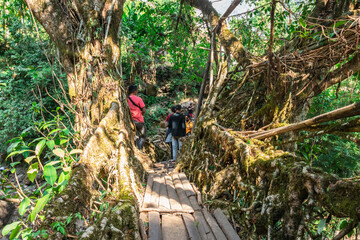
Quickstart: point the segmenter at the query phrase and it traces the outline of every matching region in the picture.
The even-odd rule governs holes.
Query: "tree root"
[[[252,139],[248,139],[233,131],[225,131],[219,127],[212,121],[204,121],[199,123],[195,136],[187,140],[184,147],[191,150],[183,153],[178,169],[187,173],[190,179],[195,182],[202,192],[209,195],[213,199],[227,199],[235,218],[240,226],[240,234],[249,238],[257,236],[277,236],[281,235],[281,239],[304,238],[306,223],[315,211],[314,208],[321,208],[338,217],[349,217],[355,219],[360,218],[360,183],[356,180],[343,180],[334,175],[326,173],[319,169],[310,167],[300,158],[290,153],[274,149],[271,145]]]

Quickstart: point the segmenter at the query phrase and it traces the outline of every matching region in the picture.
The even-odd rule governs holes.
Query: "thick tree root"
[[[85,232],[81,235],[81,239],[139,239],[137,224],[137,203],[142,201],[140,192],[143,192],[141,182],[145,182],[146,174],[145,168],[151,166],[152,162],[146,155],[141,153],[133,147],[131,141],[133,134],[132,129],[127,129],[123,123],[118,119],[127,119],[124,115],[120,118],[121,114],[126,114],[126,112],[120,110],[125,108],[120,108],[121,103],[113,102],[109,111],[106,116],[101,122],[99,127],[89,141],[84,150],[79,162],[73,165],[71,178],[66,189],[51,202],[47,209],[46,220],[43,225],[43,229],[49,229],[52,222],[65,219],[72,214],[79,213],[87,220],[95,213],[99,214],[95,222],[86,228]],[[101,203],[109,206],[106,211],[102,211],[96,210],[95,203],[99,204],[99,198],[101,193],[108,192],[108,194]],[[79,227],[70,225],[66,228],[73,232],[68,233],[74,235],[79,231]],[[58,239],[62,237],[58,234],[54,234],[53,238]]]
[[[239,234],[245,238],[256,238],[260,235],[265,237],[277,239],[287,239],[304,238],[306,222],[310,222],[316,209],[323,209],[338,217],[349,217],[357,220],[360,216],[360,183],[355,180],[348,180],[340,179],[334,175],[326,173],[319,169],[308,166],[304,161],[293,154],[275,149],[270,145],[257,140],[248,139],[234,131],[226,131],[222,129],[212,121],[203,121],[198,124],[195,136],[186,142],[184,148],[193,150],[184,152],[178,167],[187,174],[190,179],[195,182],[204,194],[208,194],[213,203],[225,203],[239,226]]]

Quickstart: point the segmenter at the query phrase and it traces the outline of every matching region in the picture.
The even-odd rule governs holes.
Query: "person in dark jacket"
[[[185,136],[186,134],[185,116],[181,113],[181,105],[176,105],[175,110],[177,111],[172,115],[171,115],[168,122],[168,126],[171,130],[172,138],[172,148],[173,156],[172,160],[176,160],[178,150],[180,149],[182,144],[180,138]]]
[[[169,126],[168,126],[167,133],[166,131],[165,143],[169,144],[170,148],[171,155],[171,159],[173,159],[172,141],[171,128]],[[169,121],[170,116],[171,116],[176,112],[175,107],[176,107],[175,105],[171,107],[171,111],[172,113],[168,115],[165,121],[166,125],[168,125],[168,121]]]

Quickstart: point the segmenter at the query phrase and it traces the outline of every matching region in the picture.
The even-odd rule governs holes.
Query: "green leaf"
[[[48,136],[52,134],[62,130],[63,129],[55,129],[51,131],[48,135]]]
[[[33,222],[35,219],[37,215],[44,207],[49,199],[51,194],[48,194],[39,199],[33,211],[31,212],[30,217],[31,222]]]
[[[31,182],[33,182],[38,172],[38,162],[35,163],[31,165],[30,166],[27,172],[28,177]]]
[[[31,239],[27,237],[32,233],[32,229],[30,228],[26,228],[28,229],[23,230],[21,235],[22,239]]]
[[[39,129],[45,129],[51,126],[57,125],[53,122],[55,121],[49,121],[51,122],[47,122]]]
[[[38,156],[40,155],[42,151],[45,146],[46,140],[44,139],[40,141],[36,146],[35,150],[35,154]]]
[[[2,235],[5,236],[11,231],[16,228],[17,228],[20,223],[20,221],[15,221],[17,222],[14,222],[5,226],[2,231]]]
[[[321,220],[318,225],[317,232],[319,234],[321,234],[322,233],[324,228],[326,224],[326,219],[321,219]]]
[[[22,227],[23,226],[19,225],[11,232],[9,239],[11,240],[17,238],[20,233],[19,232]]]
[[[69,129],[64,129],[62,132],[68,136],[69,134]]]
[[[74,154],[78,154],[79,153],[80,154],[84,151],[80,149],[74,149],[70,151],[70,155]]]
[[[348,224],[347,220],[343,220],[342,222],[341,220],[340,226],[340,230],[341,230],[347,226]]]
[[[30,150],[26,149],[25,150],[17,151],[15,151],[9,154],[6,159],[10,157],[15,155],[25,153],[23,152],[27,152]]]
[[[50,140],[46,142],[46,144],[49,148],[49,149],[53,150],[55,146],[55,141],[54,140]]]
[[[31,157],[27,157],[25,160],[25,163],[26,161],[29,165],[31,163],[29,162],[33,161],[31,160],[37,157],[35,156],[29,156]]]
[[[64,158],[65,154],[65,151],[59,148],[56,149],[55,150],[54,148],[53,153],[61,158]]]
[[[65,172],[62,172],[59,177],[58,182],[58,184],[62,184],[64,181],[69,179],[69,174],[67,173],[66,175]]]
[[[44,176],[46,181],[52,186],[53,186],[57,179],[57,176],[56,169],[51,165],[48,164],[44,166]]]
[[[300,18],[299,20],[299,24],[304,28],[306,28],[306,24],[307,25],[305,21],[303,20],[305,19]]]
[[[12,162],[14,163],[10,163],[11,167],[13,167],[21,163],[19,162]]]
[[[21,142],[20,138],[19,140],[18,138],[17,141],[11,144],[7,149],[7,151],[8,153],[13,151],[15,148],[16,150],[16,148]]]
[[[20,204],[19,209],[19,213],[22,217],[23,216],[27,209],[30,204],[30,199],[28,198],[24,198]]]
[[[334,24],[335,29],[336,28],[348,22],[345,20],[342,21],[339,21]]]

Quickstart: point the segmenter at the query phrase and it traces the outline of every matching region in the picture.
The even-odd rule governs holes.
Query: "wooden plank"
[[[186,193],[187,197],[193,196],[197,196],[196,195],[192,187],[185,174],[186,173],[179,173],[178,175],[183,185],[185,193]]]
[[[195,211],[200,210],[201,210],[201,207],[199,205],[195,196],[191,196],[190,195],[189,200],[192,206]]]
[[[153,208],[158,208],[159,197],[160,187],[160,176],[159,174],[155,174],[154,177],[152,190],[151,197],[151,201],[149,205],[148,203],[148,207]]]
[[[190,214],[182,214],[182,215],[186,228],[189,235],[189,239],[194,240],[200,240],[201,238],[197,229],[193,216]]]
[[[145,194],[143,202],[143,205],[142,206],[146,208],[150,206],[149,205],[151,201],[151,195],[153,182],[154,174],[149,174],[148,178],[147,183]]]
[[[210,240],[215,240],[215,238],[212,234],[211,231],[206,222],[201,211],[195,211],[193,215],[194,218],[196,222],[195,222],[197,225],[198,231],[201,237],[201,239]]]
[[[236,240],[240,240],[240,238],[237,233],[224,214],[221,209],[220,210],[219,208],[214,211],[214,215],[219,225],[228,239]]]
[[[188,235],[182,219],[180,216],[170,215],[162,215],[162,232],[163,240],[186,240],[188,239]]]
[[[168,195],[167,191],[167,187],[165,181],[165,175],[167,174],[162,174],[160,181],[160,195],[159,204],[159,208],[164,209],[170,209],[170,204]]]
[[[146,228],[146,222],[147,214],[145,213],[140,213],[139,220],[139,227],[140,233],[142,240],[147,240],[148,238],[147,239]]]
[[[150,212],[148,213],[149,223],[149,240],[161,240],[161,236],[160,219],[160,214],[156,212]]]
[[[194,210],[192,209],[168,209],[152,208],[142,208],[138,211],[141,212],[150,212],[167,213],[194,213]]]
[[[203,204],[202,203],[201,193],[200,192],[197,188],[192,182],[191,185],[193,188],[193,189],[196,194],[197,200],[199,205]]]
[[[220,227],[219,226],[216,221],[206,209],[204,208],[202,211],[205,219],[212,231],[214,235],[217,240],[225,240],[227,239],[225,235],[222,231]]]
[[[170,208],[173,209],[182,209],[182,207],[180,203],[180,201],[176,193],[175,188],[173,184],[172,178],[168,175],[166,175],[165,178],[168,194],[170,204]]]
[[[193,209],[189,200],[187,197],[180,179],[179,178],[178,174],[174,174],[172,175],[175,187],[175,189],[179,198],[183,209]]]

